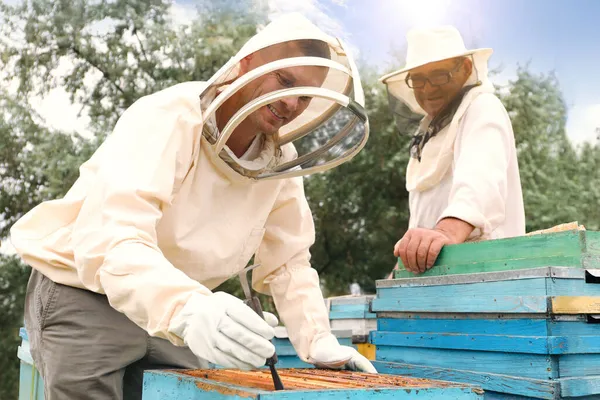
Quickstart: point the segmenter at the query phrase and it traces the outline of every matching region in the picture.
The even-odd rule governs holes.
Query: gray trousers
[[[33,269],[27,288],[25,307],[25,324],[30,342],[32,357],[43,379],[46,400],[66,400],[101,399],[120,400],[141,399],[143,371],[147,369],[206,368],[208,364],[198,359],[187,347],[178,347],[163,339],[149,336],[147,332],[110,306],[106,296],[56,283]]]

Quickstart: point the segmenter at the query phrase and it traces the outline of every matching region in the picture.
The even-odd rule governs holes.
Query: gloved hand
[[[309,362],[320,368],[339,369],[346,369],[363,372],[372,373],[378,373],[369,360],[352,347],[340,345],[336,338],[331,333],[324,336],[315,338],[311,346],[309,356]]]
[[[239,299],[224,292],[217,292],[209,295],[194,293],[179,313],[172,320],[169,327],[169,331],[180,337],[195,355],[205,360],[226,368],[250,369],[264,366],[267,358],[271,357],[275,351],[275,347],[270,341],[274,336],[273,324],[277,326],[277,318],[271,314],[264,315],[268,322],[262,319]]]

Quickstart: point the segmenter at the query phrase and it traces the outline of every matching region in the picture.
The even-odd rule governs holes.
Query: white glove
[[[265,312],[268,323],[259,317],[254,311],[239,299],[224,292],[218,292],[208,295],[194,293],[182,309],[170,322],[169,331],[179,336],[195,355],[200,358],[226,368],[252,369],[264,366],[267,358],[271,357],[275,351],[275,347],[270,341],[274,336],[273,324],[277,325],[277,318],[273,315]]]
[[[309,362],[320,368],[339,369],[346,369],[370,373],[377,373],[377,371],[369,360],[352,347],[340,345],[336,338],[331,333],[321,337],[315,338],[311,346],[309,356]]]

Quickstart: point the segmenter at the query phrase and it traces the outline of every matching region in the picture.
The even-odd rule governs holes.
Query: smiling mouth
[[[281,116],[274,107],[269,104],[268,103],[267,107],[276,118],[280,120],[284,120],[285,117]]]

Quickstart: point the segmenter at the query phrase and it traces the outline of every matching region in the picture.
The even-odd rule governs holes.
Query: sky
[[[574,143],[596,139],[595,129],[600,125],[600,0],[353,0],[289,1],[273,0],[269,3],[287,12],[297,8],[304,12],[317,23],[321,22],[330,27],[357,49],[361,59],[383,70],[402,66],[395,64],[394,50],[402,55],[406,52],[405,35],[409,29],[445,25],[453,25],[460,31],[468,48],[491,47],[495,52],[489,61],[491,69],[498,68],[501,72],[493,78],[496,84],[505,84],[514,77],[518,66],[527,66],[534,73],[555,73],[569,109],[567,125],[567,133]]]
[[[361,60],[382,71],[399,68],[394,52],[402,54],[406,51],[405,35],[410,28],[453,24],[461,33],[468,48],[491,47],[495,51],[490,60],[490,68],[501,72],[493,77],[494,83],[502,85],[515,77],[517,67],[528,65],[531,72],[547,74],[553,71],[557,76],[568,107],[567,134],[574,143],[596,140],[595,128],[600,127],[600,67],[600,15],[600,0],[326,0],[234,0],[242,4],[267,4],[273,18],[282,12],[299,11],[329,33],[342,37],[351,47]],[[85,128],[89,120],[84,116],[76,117],[79,107],[71,105],[64,91],[58,89],[44,99],[35,99],[34,104],[51,125],[66,131],[75,130],[85,134]],[[224,0],[174,0],[173,16],[181,22],[187,22],[194,18],[197,3]],[[0,0],[9,3],[16,3],[20,0]]]

